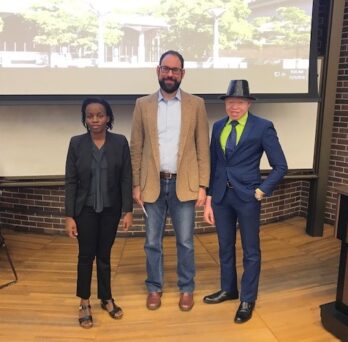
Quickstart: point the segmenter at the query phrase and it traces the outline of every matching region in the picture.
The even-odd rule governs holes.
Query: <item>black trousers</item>
[[[106,208],[100,213],[96,213],[92,207],[84,207],[76,220],[78,235],[78,241],[79,249],[77,274],[77,288],[76,295],[83,299],[89,299],[91,292],[91,282],[94,258],[96,259],[98,287],[98,298],[103,300],[112,299],[110,274],[111,272],[110,260],[111,250],[116,236],[118,224],[120,220],[121,212],[115,215],[115,211],[110,208]]]

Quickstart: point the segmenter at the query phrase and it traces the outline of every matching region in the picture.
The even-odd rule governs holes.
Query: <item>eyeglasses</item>
[[[168,74],[171,70],[174,75],[180,75],[182,73],[183,69],[175,67],[173,68],[171,68],[167,66],[159,66],[160,70],[163,74]]]

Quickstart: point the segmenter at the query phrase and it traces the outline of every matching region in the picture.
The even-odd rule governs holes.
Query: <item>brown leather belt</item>
[[[163,179],[168,180],[172,179],[176,179],[177,174],[165,172],[160,172],[160,178]]]

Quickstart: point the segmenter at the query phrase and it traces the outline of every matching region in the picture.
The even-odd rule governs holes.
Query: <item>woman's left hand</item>
[[[122,227],[124,231],[128,231],[128,230],[132,225],[133,217],[132,212],[129,212],[125,213],[125,214],[123,218],[123,227]]]

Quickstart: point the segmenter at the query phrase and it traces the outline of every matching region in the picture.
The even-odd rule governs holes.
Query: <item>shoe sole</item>
[[[161,306],[161,302],[159,305],[155,306],[146,305],[147,309],[153,311],[159,309]]]
[[[207,304],[218,304],[222,303],[226,301],[235,300],[239,299],[239,297],[233,297],[231,298],[225,299],[221,301],[211,301],[203,299],[203,302]]]
[[[237,324],[242,324],[247,322],[253,317],[251,317],[245,320],[239,321],[235,319],[234,322]]]
[[[181,311],[185,312],[190,311],[193,307],[195,305],[189,306],[191,307],[187,307],[181,306],[179,303],[179,307]]]

